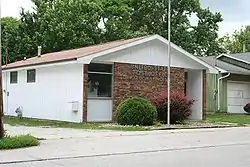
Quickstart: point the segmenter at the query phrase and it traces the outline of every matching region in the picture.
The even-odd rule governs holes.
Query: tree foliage
[[[183,48],[191,53],[201,56],[205,55],[206,56],[214,55],[223,52],[219,45],[218,38],[218,23],[222,21],[222,17],[220,13],[213,13],[208,9],[202,9],[200,5],[199,0],[172,0],[171,15],[171,38],[174,43]],[[166,38],[167,38],[168,34],[168,1],[156,0],[150,0],[152,1],[144,0],[139,1],[135,0],[118,0],[119,2],[126,3],[128,8],[131,12],[130,13],[130,17],[119,17],[120,21],[117,23],[128,23],[126,24],[122,24],[127,26],[133,32],[138,32],[146,34],[158,34]],[[190,24],[190,19],[191,14],[197,16],[198,21],[198,25],[194,26]],[[111,29],[107,31],[113,32],[116,29]],[[112,7],[118,4],[111,3]]]
[[[25,49],[32,54],[26,53],[30,56],[35,53],[38,45],[42,46],[44,52],[50,52],[80,47],[93,44],[100,42],[100,37],[101,31],[98,26],[102,9],[100,5],[94,1],[86,0],[32,0],[35,4],[35,12],[25,12],[24,9],[21,13],[22,27],[22,32],[23,37],[30,45]]]
[[[7,61],[14,61],[16,57],[18,57],[17,53],[19,52],[19,44],[18,44],[21,40],[19,36],[19,27],[21,23],[18,19],[10,17],[6,17],[1,19],[2,32],[1,36],[2,44],[2,49],[3,63],[6,64],[6,56],[8,54],[7,58],[9,59]]]
[[[42,46],[43,53],[51,52],[97,44],[103,42],[121,39],[125,39],[144,35],[157,34],[167,38],[168,34],[167,28],[168,26],[168,1],[158,0],[90,0],[32,0],[34,4],[34,11],[27,11],[23,9],[20,14],[20,20],[12,18],[4,18],[3,22],[5,22],[3,26],[6,30],[3,36],[3,44],[9,47],[10,61],[20,60],[24,57],[30,57],[35,55],[37,51],[37,46]],[[172,0],[171,21],[171,36],[172,42],[190,52],[199,56],[216,54],[221,51],[219,44],[217,31],[218,29],[218,24],[222,19],[220,13],[213,13],[208,9],[202,9],[198,0]],[[191,25],[190,20],[191,15],[197,16],[198,21],[198,25]]]
[[[228,34],[221,39],[222,43],[222,44],[227,51],[227,52],[232,53],[239,53],[243,52],[244,49],[243,49],[245,46],[245,52],[250,52],[250,25],[248,26],[246,26],[246,27],[236,31],[231,35],[228,35]]]

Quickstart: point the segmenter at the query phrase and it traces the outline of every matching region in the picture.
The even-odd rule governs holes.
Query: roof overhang
[[[218,72],[223,74],[228,73],[242,75],[250,75],[250,71],[249,73],[237,71],[229,71],[218,67],[214,67],[218,70]]]
[[[244,60],[231,56],[227,54],[220,54],[220,55],[216,57],[216,59],[220,59],[219,58],[224,56],[235,60],[240,61],[245,63],[250,64],[250,62]]]
[[[84,64],[89,64],[95,60],[99,57],[103,57],[102,60],[106,61],[104,56],[107,55],[126,49],[142,44],[155,40],[157,40],[163,43],[166,47],[167,48],[169,41],[164,38],[158,35],[155,35],[144,38],[143,38],[140,40],[136,41],[126,44],[113,48],[100,52],[96,53],[91,55],[85,56],[78,58],[78,62]],[[207,70],[207,72],[212,73],[218,73],[218,70],[209,64],[203,61],[197,57],[189,53],[183,49],[172,43],[171,44],[171,50],[173,49],[178,52],[178,53],[186,56],[190,60],[195,62],[195,63],[200,65],[201,69]],[[146,64],[144,65],[153,65],[168,66],[167,55],[166,57],[166,61],[162,62],[162,61],[159,63],[160,64],[143,61],[145,62],[135,61],[137,62],[129,61],[120,61],[123,63]],[[117,60],[107,59],[107,63],[108,61],[113,62],[118,62],[121,60],[115,59]]]
[[[229,73],[239,75],[250,75],[250,73],[241,72],[231,71],[226,72]]]
[[[169,43],[166,39],[158,35],[153,35],[128,43],[124,44],[105,50],[91,54],[83,56],[79,56],[78,58],[74,58],[74,60],[69,60],[65,61],[44,63],[39,64],[35,64],[24,66],[11,68],[7,66],[3,67],[3,71],[15,71],[17,70],[28,69],[46,67],[52,66],[63,65],[72,63],[89,64],[96,61],[100,60],[106,63],[110,63],[119,62],[123,63],[142,64],[148,65],[169,66],[168,58],[166,49]],[[171,44],[171,57],[174,57],[170,63],[170,67],[176,67],[190,69],[205,70],[210,73],[217,73],[220,71],[204,61],[193,55],[189,53],[180,47],[172,43]],[[128,50],[132,48],[139,46],[143,46],[140,44],[146,44],[152,41],[155,41],[164,48],[164,53],[161,57],[157,56],[150,59],[150,60],[146,58],[142,59],[137,57],[136,62],[131,55],[130,60],[126,59],[126,60],[119,54],[111,58],[108,56],[121,51]],[[175,57],[174,56],[178,56],[178,59]],[[178,63],[178,66],[175,64]]]
[[[214,67],[218,70],[219,73],[228,73],[228,71],[218,67]]]
[[[75,59],[69,59],[71,60],[59,61],[49,63],[37,64],[25,66],[10,68],[9,69],[7,64],[7,66],[3,66],[2,71],[3,69],[3,72],[17,71],[31,69],[43,68],[46,67],[59,66],[71,64],[75,64],[79,62]]]

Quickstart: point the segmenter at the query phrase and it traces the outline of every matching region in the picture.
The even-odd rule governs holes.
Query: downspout
[[[221,80],[226,78],[230,76],[231,73],[226,74],[228,75],[218,78],[217,85],[218,93],[217,91],[218,95],[217,93],[218,99],[218,111],[220,111],[220,82]]]

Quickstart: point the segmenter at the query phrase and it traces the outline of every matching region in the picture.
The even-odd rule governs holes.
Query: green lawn
[[[250,115],[240,114],[233,114],[221,113],[217,113],[215,114],[211,114],[207,115],[206,119],[209,121],[216,122],[221,122],[236,123],[240,125],[242,125],[249,124],[250,126]]]
[[[38,146],[39,144],[39,143],[38,139],[30,135],[23,135],[19,136],[7,136],[1,139],[0,140],[0,150],[5,150],[12,149],[23,148],[27,147]]]
[[[13,117],[5,116],[4,119],[4,123],[7,124],[14,126],[20,125],[25,126],[46,126],[58,128],[68,128],[83,129],[87,129],[106,130],[110,130],[129,131],[145,131],[150,130],[150,127],[136,126],[122,126],[114,124],[112,124],[106,123],[108,124],[102,123],[74,123],[59,121],[52,121],[48,120],[34,119],[26,118],[18,119],[17,117]]]

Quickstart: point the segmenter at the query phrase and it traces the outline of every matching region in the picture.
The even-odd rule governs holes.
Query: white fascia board
[[[77,60],[79,63],[88,64],[95,58],[101,56],[105,55],[118,51],[128,48],[138,45],[143,43],[148,42],[156,38],[153,36],[148,36],[150,37],[146,37],[137,41],[136,41],[126,44],[119,46],[103,51],[97,53],[84,56],[77,59]]]
[[[249,73],[241,72],[229,72],[233,74],[244,75],[249,75],[250,77],[250,71]]]
[[[229,72],[221,68],[217,67],[214,67],[221,73],[227,73]]]
[[[74,64],[78,63],[77,60],[70,60],[72,61],[58,62],[45,64],[37,65],[32,65],[21,67],[6,69],[3,69],[3,73],[4,72],[19,71],[22,70],[34,69],[47,67],[56,66],[66,65],[70,64]],[[7,67],[8,68],[8,64]]]
[[[226,54],[221,54],[215,58],[218,59],[223,56],[233,59],[239,61],[249,64],[250,64],[250,62],[240,59],[236,58]]]
[[[197,62],[203,66],[207,68],[210,73],[218,73],[218,70],[209,64],[201,60],[195,56],[191,54],[185,50],[180,47],[179,47],[173,43],[171,43],[171,47],[175,49],[185,55]],[[168,40],[158,35],[156,35],[159,40],[168,45]]]

